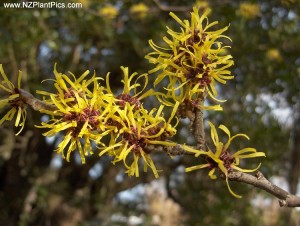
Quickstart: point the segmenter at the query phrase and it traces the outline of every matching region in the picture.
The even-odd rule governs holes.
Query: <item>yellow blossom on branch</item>
[[[58,73],[55,68],[54,72],[55,76],[54,85],[56,89],[56,93],[51,93],[43,91],[39,91],[38,93],[48,96],[47,103],[55,106],[57,110],[53,111],[42,111],[54,117],[46,122],[42,122],[42,125],[37,127],[41,128],[50,129],[43,134],[46,136],[53,136],[63,131],[64,136],[61,142],[58,146],[57,152],[62,154],[62,156],[69,162],[70,155],[77,147],[83,164],[85,162],[85,155],[93,154],[91,140],[98,144],[104,145],[101,141],[102,138],[108,134],[114,128],[110,127],[106,127],[104,122],[110,114],[113,114],[114,110],[110,103],[113,102],[112,97],[103,92],[104,88],[99,86],[95,75],[90,79],[86,80],[85,78],[89,72],[87,71],[77,79],[73,74],[74,82],[67,76],[61,73]],[[92,83],[94,88],[91,90],[87,87]],[[67,154],[65,157],[64,150],[67,149]]]
[[[27,104],[24,99],[20,96],[19,91],[21,84],[22,73],[23,72],[19,71],[18,78],[18,82],[17,87],[11,82],[8,79],[3,69],[2,64],[0,64],[0,73],[3,79],[0,84],[0,91],[2,88],[2,90],[8,94],[8,95],[5,99],[1,99],[0,102],[0,109],[4,108],[4,107],[8,106],[11,108],[0,120],[0,125],[2,125],[4,121],[11,121],[14,117],[16,115],[15,123],[15,127],[21,126],[19,127],[21,127],[19,131],[15,134],[17,135],[23,130],[25,123],[27,114],[26,107],[27,109]]]
[[[234,64],[230,54],[223,54],[229,46],[224,45],[220,38],[224,38],[230,40],[230,38],[222,34],[229,28],[227,27],[217,30],[211,30],[218,22],[209,23],[207,16],[209,14],[209,10],[204,11],[200,17],[198,8],[194,7],[192,12],[190,21],[180,19],[173,13],[169,14],[181,25],[180,32],[173,31],[169,27],[167,31],[171,38],[166,37],[162,38],[168,47],[160,47],[150,40],[149,45],[153,48],[154,52],[149,53],[146,57],[150,63],[157,65],[154,69],[150,70],[150,73],[158,72],[158,76],[154,83],[156,85],[166,78],[168,78],[169,82],[166,88],[167,92],[163,102],[171,105],[174,100],[181,103],[186,100],[193,101],[208,95],[215,100],[217,95],[216,83],[226,84],[227,80],[234,78],[228,68]],[[167,102],[168,97],[172,100]]]
[[[89,72],[88,70],[83,73],[79,78],[75,78],[77,77],[69,71],[70,77],[65,74],[58,72],[56,68],[56,63],[54,66],[54,73],[55,79],[48,79],[43,81],[52,81],[54,82],[54,86],[56,89],[56,93],[53,93],[41,90],[39,90],[35,91],[39,94],[43,95],[44,102],[49,103],[53,103],[52,99],[49,97],[54,95],[54,96],[57,100],[66,104],[67,104],[69,101],[71,106],[73,102],[73,98],[75,97],[74,92],[76,92],[81,96],[87,96],[87,98],[92,98],[93,94],[88,88],[88,86],[92,84],[95,80],[99,80],[101,78],[96,78],[95,75],[89,79],[86,79],[87,75],[88,77]],[[49,114],[53,114],[53,112],[46,112]]]
[[[142,107],[136,110],[135,105],[132,105],[128,102],[126,102],[124,107],[118,109],[117,112],[119,116],[118,120],[115,124],[121,121],[125,122],[122,127],[117,133],[111,133],[112,138],[108,147],[103,147],[99,155],[101,156],[106,153],[114,157],[113,164],[122,161],[126,169],[126,173],[130,176],[139,176],[139,161],[142,160],[144,164],[144,171],[146,172],[149,167],[156,178],[159,176],[156,168],[148,150],[146,145],[153,144],[157,144],[167,146],[175,146],[175,143],[167,141],[165,139],[174,135],[175,129],[170,123],[175,114],[171,115],[170,119],[167,122],[162,115],[163,105],[157,111],[154,109],[149,112]],[[112,121],[116,121],[115,117]],[[132,163],[128,163],[129,160]]]
[[[131,176],[139,176],[139,161],[141,158],[144,162],[144,172],[150,167],[157,178],[158,173],[147,149],[145,145],[154,144],[172,146],[174,143],[165,141],[166,138],[174,136],[176,132],[176,127],[178,120],[174,128],[170,121],[174,118],[178,104],[175,107],[170,118],[166,121],[163,116],[163,105],[158,109],[146,110],[140,101],[146,97],[157,94],[152,89],[145,91],[148,84],[148,78],[147,74],[138,75],[137,73],[129,74],[129,69],[126,67],[121,67],[124,76],[122,82],[124,86],[122,93],[115,96],[110,87],[108,73],[105,88],[98,83],[99,79],[94,75],[90,78],[87,77],[88,71],[85,72],[77,79],[75,75],[68,76],[57,71],[55,66],[54,71],[55,79],[53,79],[56,92],[37,91],[44,96],[44,101],[56,107],[55,111],[42,111],[53,117],[48,121],[37,127],[47,129],[44,136],[53,136],[57,134],[63,134],[63,137],[56,151],[69,161],[71,153],[78,149],[82,162],[85,163],[85,157],[89,155],[93,154],[92,143],[95,143],[101,151],[99,155],[107,154],[114,156],[113,164],[123,161],[128,174]],[[109,145],[104,144],[101,139],[105,137],[110,137]],[[133,161],[129,166],[126,161]]]
[[[253,148],[244,148],[240,150],[236,151],[230,151],[229,148],[230,145],[233,140],[238,137],[243,137],[249,140],[249,137],[245,134],[240,133],[232,136],[228,128],[223,125],[218,126],[220,127],[218,128],[228,135],[228,140],[225,144],[220,141],[217,131],[214,125],[209,122],[211,129],[211,138],[215,147],[212,151],[210,148],[207,152],[202,150],[195,150],[189,147],[185,146],[183,147],[188,151],[194,153],[196,157],[201,155],[205,157],[207,163],[202,164],[186,168],[186,172],[204,168],[209,168],[210,170],[208,174],[211,179],[216,179],[215,171],[219,170],[225,175],[226,179],[227,186],[231,194],[237,198],[241,198],[242,197],[234,193],[231,189],[229,185],[228,178],[228,174],[231,170],[235,170],[243,172],[254,172],[260,167],[260,163],[257,168],[253,169],[244,169],[239,167],[240,161],[242,159],[261,157],[265,157],[265,152],[258,152]]]
[[[119,106],[124,107],[127,102],[131,104],[131,105],[135,105],[136,110],[137,109],[141,107],[141,100],[147,97],[151,96],[155,96],[159,94],[159,93],[154,91],[153,89],[150,89],[146,91],[146,88],[148,84],[149,79],[147,74],[138,75],[136,72],[129,75],[129,69],[128,67],[124,67],[122,66],[121,68],[123,72],[123,78],[121,81],[124,85],[122,93],[116,96],[115,97],[116,101]],[[106,77],[106,86],[107,92],[113,96],[115,96],[114,95],[110,87],[109,80],[109,73]],[[139,82],[139,80],[143,80],[144,81]]]

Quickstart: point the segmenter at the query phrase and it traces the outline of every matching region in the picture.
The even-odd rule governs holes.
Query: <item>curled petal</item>
[[[232,190],[229,184],[228,177],[229,176],[225,175],[226,177],[226,183],[229,191],[234,197],[238,198],[242,198],[242,196],[238,195],[232,191]]]
[[[229,139],[231,136],[231,134],[228,128],[223,125],[220,125],[218,128],[224,131],[228,136]]]
[[[217,179],[217,176],[215,175],[214,174],[216,168],[214,168],[210,170],[208,174],[208,176],[212,179]]]
[[[256,151],[256,149],[254,148],[244,148],[234,153],[232,156],[233,157],[239,156],[239,155],[247,153],[255,153]]]
[[[250,139],[246,134],[242,134],[241,133],[237,134],[229,138],[227,142],[224,147],[224,149],[226,149],[227,150],[232,140],[236,138],[237,137],[245,137],[248,141]]]
[[[256,168],[252,169],[243,169],[237,166],[233,165],[232,168],[238,171],[244,172],[247,173],[254,172],[258,170],[260,168],[261,164],[261,162]]]

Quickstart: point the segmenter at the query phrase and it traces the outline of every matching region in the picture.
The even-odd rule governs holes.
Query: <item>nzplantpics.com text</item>
[[[31,9],[38,8],[42,9],[43,8],[63,8],[67,9],[68,8],[72,9],[77,8],[81,8],[83,7],[82,3],[64,3],[52,1],[50,2],[43,2],[29,1],[25,1],[27,2],[11,3],[3,3],[3,7],[6,8],[25,9]]]

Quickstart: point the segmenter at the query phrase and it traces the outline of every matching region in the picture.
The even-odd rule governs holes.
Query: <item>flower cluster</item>
[[[169,13],[181,26],[180,31],[177,32],[167,27],[167,32],[170,37],[162,38],[168,47],[161,47],[157,45],[151,40],[148,42],[154,51],[150,53],[146,56],[150,63],[157,65],[148,73],[159,73],[153,85],[168,83],[164,88],[167,93],[157,96],[161,103],[168,106],[175,106],[178,110],[177,114],[183,118],[188,117],[193,121],[196,116],[194,114],[196,108],[201,110],[222,110],[221,105],[209,106],[203,106],[207,96],[218,102],[223,102],[217,98],[217,83],[226,84],[227,80],[234,79],[229,69],[233,64],[232,56],[228,52],[229,46],[224,45],[220,38],[231,40],[228,36],[222,34],[229,28],[227,27],[217,30],[211,30],[218,22],[209,23],[207,16],[210,12],[209,8],[204,11],[200,17],[199,13],[200,7],[194,7],[191,16],[191,20],[182,20],[173,13]],[[214,125],[210,122],[211,131],[211,137],[215,148],[212,150],[198,150],[185,145],[182,147],[188,152],[195,154],[196,157],[201,156],[206,160],[206,163],[186,168],[186,172],[204,168],[210,168],[209,175],[212,179],[216,178],[215,171],[218,170],[225,176],[228,188],[231,194],[239,198],[231,189],[228,182],[228,173],[232,170],[236,170],[244,172],[252,172],[258,169],[246,170],[239,167],[240,159],[265,156],[264,152],[258,152],[253,148],[246,148],[232,153],[229,149],[232,140],[240,136],[250,139],[246,134],[238,134],[232,137],[229,131],[223,124],[218,127],[228,135],[228,141],[224,144],[220,141]]]
[[[163,106],[161,106],[158,110],[154,109],[149,112],[142,107],[136,110],[134,105],[132,105],[128,102],[126,102],[125,106],[117,109],[118,121],[112,119],[109,123],[116,127],[117,131],[111,134],[112,136],[108,147],[104,147],[100,153],[100,156],[106,153],[114,157],[113,163],[123,161],[127,170],[126,173],[131,176],[139,176],[138,162],[141,158],[144,162],[144,171],[146,171],[149,166],[157,178],[158,176],[158,172],[150,156],[150,152],[147,148],[147,145],[152,144],[159,144],[167,146],[175,146],[175,144],[164,140],[167,138],[173,136],[176,132],[175,128],[171,126],[170,121],[165,120],[162,114]],[[130,164],[126,164],[128,159],[133,162]]]
[[[229,148],[230,145],[233,140],[238,137],[243,137],[249,140],[249,137],[245,134],[240,133],[232,136],[228,128],[223,125],[219,125],[219,129],[226,133],[228,140],[225,144],[220,141],[218,134],[214,125],[209,122],[211,129],[211,136],[215,149],[206,151],[200,150],[195,150],[189,147],[185,146],[184,148],[188,151],[194,153],[197,157],[201,155],[205,157],[206,163],[186,168],[186,172],[188,172],[199,169],[205,168],[209,168],[210,170],[208,174],[211,179],[216,179],[215,171],[218,170],[225,175],[228,188],[231,194],[238,198],[242,197],[233,192],[230,187],[228,181],[228,174],[231,170],[235,170],[243,172],[254,172],[260,167],[260,163],[257,168],[253,169],[243,169],[239,167],[240,161],[241,159],[250,158],[261,157],[265,157],[265,153],[261,152],[257,152],[256,149],[247,147],[237,151],[230,151]]]
[[[123,92],[116,96],[112,93],[109,83],[109,74],[106,78],[106,87],[101,86],[99,83],[102,79],[97,79],[95,75],[88,79],[86,78],[89,72],[87,71],[77,79],[73,75],[73,81],[67,75],[57,72],[56,67],[54,70],[55,77],[54,81],[55,93],[51,93],[44,91],[37,91],[44,96],[44,101],[55,106],[57,111],[43,111],[53,117],[38,127],[48,129],[44,134],[46,136],[52,136],[63,131],[64,137],[58,146],[57,152],[69,161],[70,155],[74,150],[78,149],[81,157],[82,163],[85,163],[85,157],[89,155],[93,154],[93,142],[100,150],[100,156],[106,153],[114,157],[113,163],[123,161],[129,175],[139,176],[139,170],[138,163],[139,159],[143,159],[145,171],[149,165],[155,176],[158,177],[158,173],[150,156],[150,152],[145,148],[149,144],[174,145],[170,142],[165,142],[166,138],[174,135],[176,132],[175,128],[170,123],[175,113],[174,113],[167,122],[162,115],[163,105],[158,110],[154,109],[149,112],[144,108],[140,100],[155,93],[150,89],[142,94],[147,85],[147,76],[144,74],[139,76],[135,73],[129,75],[128,68],[122,67],[124,78],[122,81],[124,85]],[[137,89],[141,86],[136,81],[144,76],[146,80],[145,84],[138,93]],[[110,141],[108,146],[102,141],[104,137],[108,137]],[[132,164],[127,164],[128,159],[132,161]],[[137,75],[137,78],[133,84],[133,80]]]
[[[217,83],[226,84],[227,80],[234,78],[228,68],[233,65],[232,56],[226,52],[229,47],[224,45],[220,38],[231,39],[223,34],[229,27],[213,31],[209,29],[219,22],[209,23],[207,17],[210,11],[206,10],[200,17],[199,10],[196,6],[191,14],[191,20],[181,20],[174,13],[169,14],[182,26],[179,33],[168,28],[168,33],[172,38],[164,37],[163,39],[168,47],[163,49],[150,40],[150,46],[155,50],[146,56],[149,61],[157,66],[149,73],[159,72],[154,85],[161,83],[166,79],[165,93],[158,92],[152,89],[148,89],[148,74],[129,73],[128,67],[121,67],[123,74],[123,91],[116,95],[111,88],[108,73],[105,80],[105,86],[100,85],[104,79],[95,75],[89,76],[89,70],[77,78],[74,74],[68,75],[58,72],[54,66],[54,79],[49,79],[55,88],[55,92],[37,91],[43,98],[38,108],[32,103],[39,101],[31,95],[25,96],[26,92],[20,88],[21,78],[21,71],[19,75],[17,88],[10,82],[0,64],[0,72],[3,79],[0,84],[0,89],[9,94],[7,98],[0,100],[0,109],[7,105],[11,108],[0,120],[0,125],[7,120],[12,120],[16,114],[15,126],[21,126],[20,133],[24,126],[26,117],[26,106],[30,105],[37,110],[50,116],[49,120],[42,123],[36,127],[48,130],[42,135],[49,136],[62,135],[56,151],[69,162],[72,153],[78,150],[82,163],[86,163],[86,157],[94,154],[96,147],[100,156],[107,154],[113,158],[112,163],[123,162],[129,176],[139,176],[140,171],[139,166],[142,161],[144,172],[150,168],[156,178],[158,175],[158,171],[151,157],[152,151],[148,145],[176,146],[177,144],[167,139],[176,134],[176,127],[179,121],[175,116],[176,112],[180,117],[189,117],[194,120],[199,115],[195,113],[194,108],[202,110],[222,110],[221,105],[211,106],[202,106],[207,96],[217,101]],[[209,177],[216,180],[216,170],[225,176],[227,185],[231,194],[238,198],[241,198],[231,190],[228,180],[229,173],[233,170],[245,172],[252,172],[258,169],[243,169],[240,165],[240,159],[262,157],[266,155],[262,152],[258,152],[253,148],[246,148],[236,151],[230,150],[231,142],[238,137],[250,138],[245,134],[237,134],[232,137],[229,130],[223,125],[218,126],[228,137],[228,141],[223,144],[220,140],[215,126],[209,122],[214,149],[199,150],[183,145],[184,150],[193,154],[197,157],[201,156],[206,162],[198,165],[186,168],[186,172],[209,167]],[[147,110],[144,106],[142,101],[148,97],[155,97],[163,104],[159,107]],[[100,13],[112,19],[117,16],[117,10],[109,6],[102,9]],[[142,3],[131,9],[132,14],[143,14],[148,10]],[[170,116],[167,120],[163,113],[165,106],[172,106],[172,111]],[[28,100],[32,97],[36,100]],[[205,143],[201,143],[202,148]]]
[[[4,108],[4,107],[8,106],[11,108],[0,120],[0,125],[2,125],[4,121],[11,121],[14,117],[16,114],[15,127],[21,126],[19,127],[21,127],[19,131],[18,131],[16,135],[17,135],[23,130],[25,123],[27,114],[26,107],[27,109],[27,104],[25,100],[20,96],[19,91],[21,84],[22,72],[20,71],[18,75],[18,84],[16,88],[15,85],[9,81],[3,69],[2,65],[0,65],[0,73],[3,79],[0,84],[0,91],[1,89],[8,94],[8,97],[4,99],[0,100],[0,109]]]
[[[167,32],[171,37],[171,39],[167,37],[163,38],[168,47],[166,48],[160,47],[150,40],[149,45],[153,48],[154,52],[149,53],[146,57],[151,64],[156,64],[156,67],[149,72],[152,73],[160,71],[155,81],[155,85],[161,82],[167,77],[169,82],[166,88],[167,93],[162,100],[163,103],[170,106],[174,106],[174,100],[180,103],[184,103],[188,102],[198,106],[199,99],[203,99],[207,94],[216,101],[217,97],[216,81],[224,85],[228,79],[234,78],[228,68],[233,65],[232,56],[226,53],[228,46],[224,46],[222,42],[217,40],[220,38],[226,38],[230,40],[230,38],[221,34],[229,28],[227,27],[213,31],[208,30],[219,22],[209,23],[207,17],[209,10],[206,10],[200,17],[198,8],[194,7],[191,16],[191,21],[179,19],[174,13],[169,13],[181,26],[180,32],[176,32],[168,28]],[[221,106],[209,107],[214,110],[220,110]],[[202,105],[198,107],[204,108]]]
[[[156,92],[151,89],[145,91],[148,84],[148,75],[146,74],[138,75],[136,72],[130,75],[127,67],[121,67],[124,77],[122,81],[124,87],[122,93],[115,96],[111,90],[109,82],[109,75],[107,75],[106,82],[106,87],[107,91],[115,100],[114,108],[115,112],[114,116],[109,119],[108,124],[114,127],[114,132],[111,133],[110,143],[108,147],[103,147],[100,155],[107,153],[114,157],[113,163],[123,161],[126,168],[126,173],[131,176],[134,175],[139,176],[138,162],[141,158],[144,162],[144,171],[146,171],[149,166],[157,178],[158,176],[158,172],[150,156],[150,152],[147,149],[147,145],[152,144],[157,144],[169,146],[174,146],[175,144],[171,142],[165,141],[166,138],[174,136],[176,132],[175,126],[172,126],[171,121],[174,117],[176,110],[176,106],[167,122],[162,113],[164,106],[160,106],[159,109],[153,109],[149,112],[144,107],[141,100],[149,96],[155,96]],[[141,88],[141,84],[137,82],[144,77],[144,84]],[[127,164],[127,159],[131,160],[132,164]]]
[[[92,153],[92,146],[91,141],[95,141],[96,143],[100,143],[102,137],[108,132],[99,132],[104,129],[102,125],[106,117],[103,113],[109,104],[111,98],[103,93],[103,88],[99,87],[95,74],[91,79],[85,80],[85,79],[89,72],[85,72],[80,78],[76,79],[73,74],[74,80],[73,82],[67,75],[57,72],[55,67],[54,72],[55,76],[54,85],[56,89],[56,93],[50,93],[43,91],[37,91],[37,93],[49,97],[43,101],[56,106],[57,110],[53,111],[41,111],[53,117],[48,122],[42,122],[42,125],[37,127],[49,129],[50,130],[43,134],[46,136],[52,136],[64,130],[64,137],[62,141],[58,146],[57,152],[63,154],[61,155],[65,158],[64,150],[67,149],[67,153],[66,160],[69,161],[71,152],[78,148],[81,157],[82,163],[85,163],[85,156]],[[92,92],[88,87],[89,85],[93,85]]]

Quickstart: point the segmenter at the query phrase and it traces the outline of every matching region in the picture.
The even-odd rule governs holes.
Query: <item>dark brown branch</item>
[[[18,89],[18,93],[19,93],[23,101],[27,104],[31,106],[34,110],[39,111],[45,110],[49,111],[53,111],[58,109],[53,105],[48,104],[36,98],[30,93],[22,89]]]
[[[187,12],[191,10],[191,6],[169,6],[161,4],[162,3],[158,0],[153,0],[156,4],[160,10],[164,11],[168,11],[168,12],[172,11],[173,12],[178,11],[176,12],[180,11],[183,12]]]
[[[229,173],[228,176],[229,180],[245,183],[256,187],[262,189],[271,194],[279,199],[279,204],[280,206],[291,207],[300,207],[300,197],[293,195],[279,187],[275,185],[265,178],[261,172],[256,172],[258,173],[254,176],[250,174],[239,172],[234,171]]]
[[[289,179],[288,177],[289,186],[291,193],[294,194],[297,192],[297,186],[299,181],[300,171],[300,95],[298,101],[299,102],[295,105],[294,112],[294,122],[292,130],[291,142],[292,146],[291,149],[290,164],[289,173],[288,171]]]

